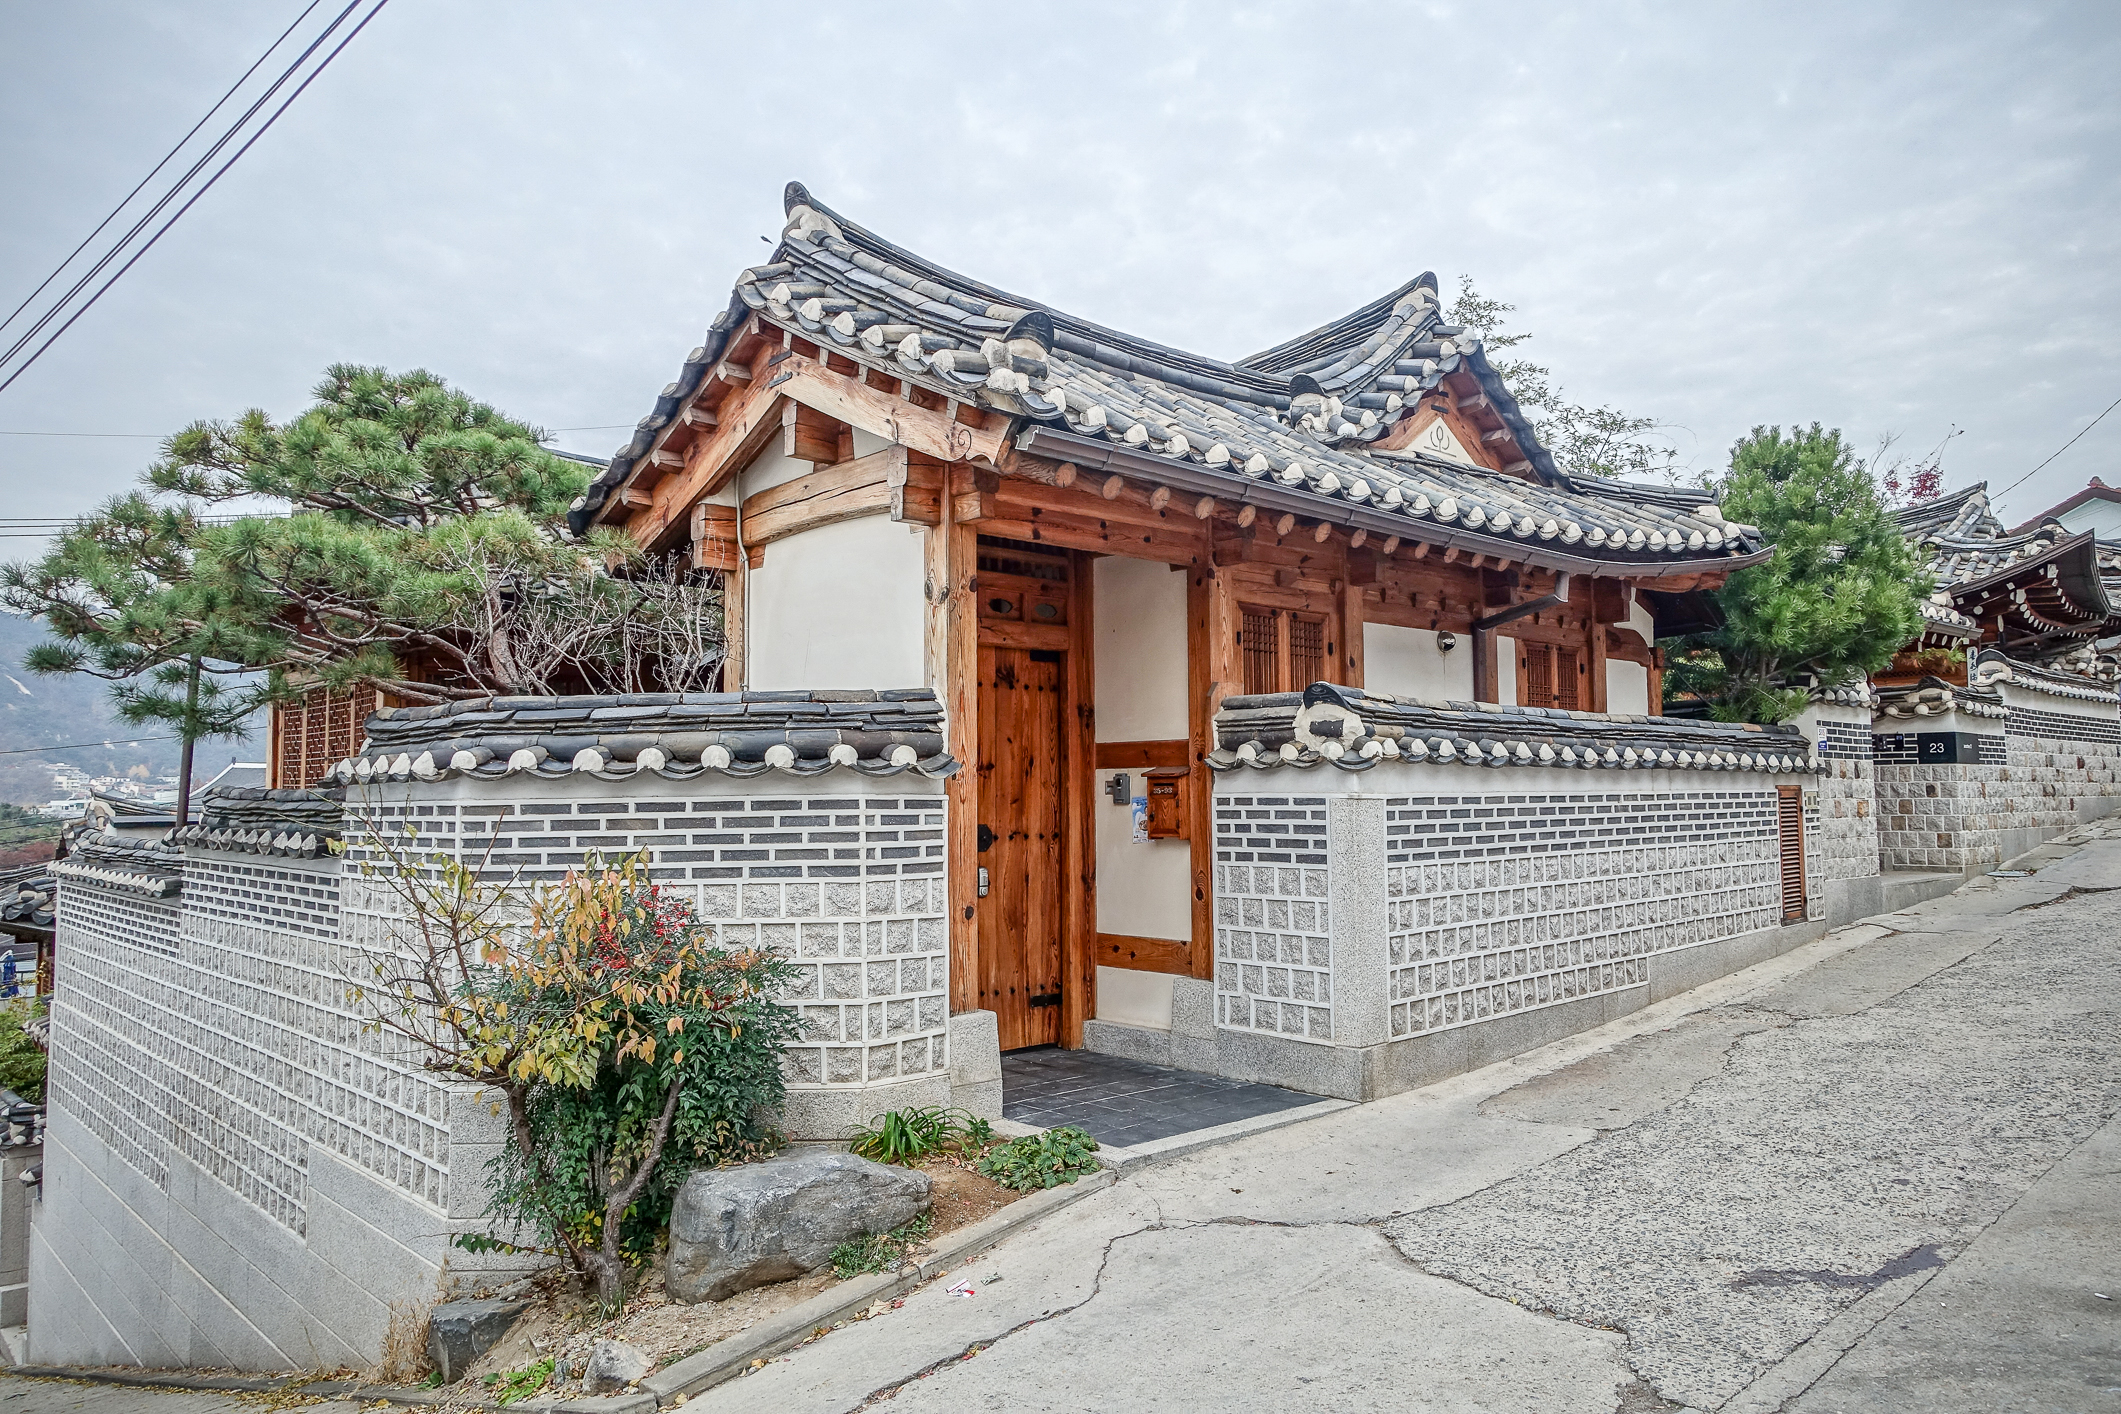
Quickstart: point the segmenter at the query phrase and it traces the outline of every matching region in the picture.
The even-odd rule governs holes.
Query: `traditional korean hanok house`
[[[1765,554],[1756,531],[1653,488],[1572,478],[1555,465],[1471,334],[1446,322],[1428,274],[1320,328],[1234,363],[1167,348],[979,283],[893,245],[789,186],[786,229],[770,260],[739,275],[731,303],[573,515],[727,573],[729,688],[764,698],[825,688],[936,690],[959,772],[947,793],[948,987],[952,1013],[992,1012],[1002,1049],[1089,1044],[1330,1094],[1370,1094],[1596,1021],[1795,941],[1808,911],[1801,791],[1815,764],[1797,733],[1660,718],[1657,614]],[[1515,1023],[1387,1067],[1377,1053],[1492,1018]],[[781,876],[827,854],[822,833],[740,866]]]
[[[2053,518],[2009,532],[1989,505],[1984,483],[1903,510],[1896,517],[1938,581],[1922,636],[1872,679],[1880,848],[1884,868],[1973,871],[1993,867],[2088,818],[2106,814],[2121,794],[2121,703],[2117,703],[2114,665],[2096,646],[2121,630],[2094,531],[2073,532]]]

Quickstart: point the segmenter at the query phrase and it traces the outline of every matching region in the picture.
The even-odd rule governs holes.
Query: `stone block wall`
[[[1921,719],[1879,718],[1874,736],[1880,816],[1880,859],[1885,868],[1971,872],[1995,866],[2112,808],[2121,795],[2121,726],[2113,699],[2072,698],[2008,681],[2000,685],[2001,705],[1965,701]]]

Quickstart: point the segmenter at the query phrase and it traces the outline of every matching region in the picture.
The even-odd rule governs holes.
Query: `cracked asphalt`
[[[2121,828],[2092,827],[2033,879],[1978,881],[1950,897],[1878,919],[1587,1034],[1446,1083],[1138,1171],[914,1294],[898,1312],[839,1331],[692,1401],[709,1414],[831,1414],[884,1405],[907,1412],[1216,1409],[1620,1412],[2121,1411],[2121,1211],[2121,891]],[[976,1295],[947,1294],[966,1275]]]
[[[912,1294],[902,1308],[837,1331],[690,1401],[702,1414],[834,1414],[887,1405],[894,1411],[1375,1410],[1646,1414],[1652,1411],[2057,1414],[2121,1407],[2121,1240],[2121,822],[2080,831],[2081,847],[2048,846],[2034,878],[1977,881],[1949,897],[1857,926],[1608,1026],[1448,1082],[1136,1171]],[[18,1414],[187,1414],[235,1414],[232,1400],[0,1379]]]

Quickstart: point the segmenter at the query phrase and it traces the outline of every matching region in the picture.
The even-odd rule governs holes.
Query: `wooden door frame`
[[[950,945],[950,1011],[976,1010],[980,957],[977,892],[979,801],[978,776],[979,649],[984,645],[1021,646],[981,632],[976,595],[979,519],[960,520],[946,498],[945,523],[931,530],[929,564],[930,644],[941,644],[940,663],[930,660],[938,694],[945,701],[951,752],[963,767],[948,783],[949,824],[946,833],[946,891]],[[1084,1023],[1095,1014],[1095,847],[1094,836],[1095,745],[1090,568],[1094,554],[1070,549],[1068,610],[1062,674],[1060,790],[1062,803],[1061,1046],[1081,1048]]]

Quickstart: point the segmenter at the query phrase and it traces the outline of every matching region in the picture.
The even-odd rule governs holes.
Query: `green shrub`
[[[989,1150],[978,1163],[978,1172],[1012,1189],[1023,1191],[1055,1187],[1096,1172],[1101,1167],[1094,1155],[1099,1146],[1091,1136],[1077,1127],[1059,1127],[1012,1141]]]
[[[981,1148],[993,1141],[991,1124],[963,1109],[931,1106],[888,1112],[875,1118],[871,1126],[857,1130],[849,1149],[858,1156],[881,1163],[912,1164],[938,1153],[955,1150],[961,1153]]]
[[[14,999],[0,1006],[0,1086],[12,1091],[29,1103],[44,1103],[47,1059],[45,1053],[23,1030],[24,1023],[42,1012],[43,1000]]]
[[[830,1261],[836,1276],[843,1280],[859,1275],[894,1270],[903,1265],[913,1250],[924,1242],[932,1228],[932,1212],[928,1212],[891,1231],[852,1239],[837,1246],[831,1253]]]

